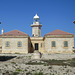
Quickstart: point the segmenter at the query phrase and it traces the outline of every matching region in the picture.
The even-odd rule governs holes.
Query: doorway
[[[38,43],[35,43],[35,50],[38,50]]]

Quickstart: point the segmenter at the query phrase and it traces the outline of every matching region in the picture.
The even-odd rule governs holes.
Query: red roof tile
[[[60,30],[57,29],[47,34],[44,35],[73,35],[73,34]]]
[[[0,35],[7,36],[27,36],[29,35],[25,33],[18,30],[14,30],[3,34]]]

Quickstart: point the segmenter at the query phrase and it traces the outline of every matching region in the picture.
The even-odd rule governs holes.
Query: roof
[[[27,36],[29,35],[25,33],[18,30],[14,30],[6,33],[0,34],[3,36]]]
[[[57,29],[49,33],[45,34],[46,35],[72,35],[74,34],[70,33],[60,30]]]

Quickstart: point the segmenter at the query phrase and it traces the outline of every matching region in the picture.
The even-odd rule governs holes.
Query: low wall
[[[39,59],[43,60],[41,59],[48,59],[46,60],[50,59],[61,60],[66,60],[70,59],[75,58],[75,53],[70,53],[72,54],[42,54],[42,57]],[[34,53],[29,53],[27,54],[0,54],[0,56],[31,56],[32,58],[33,54]]]

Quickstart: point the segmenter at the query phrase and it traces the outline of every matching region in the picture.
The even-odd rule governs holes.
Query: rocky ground
[[[40,60],[39,58],[38,60],[32,58],[33,54],[0,54],[0,75],[75,75],[75,54],[43,54]]]

